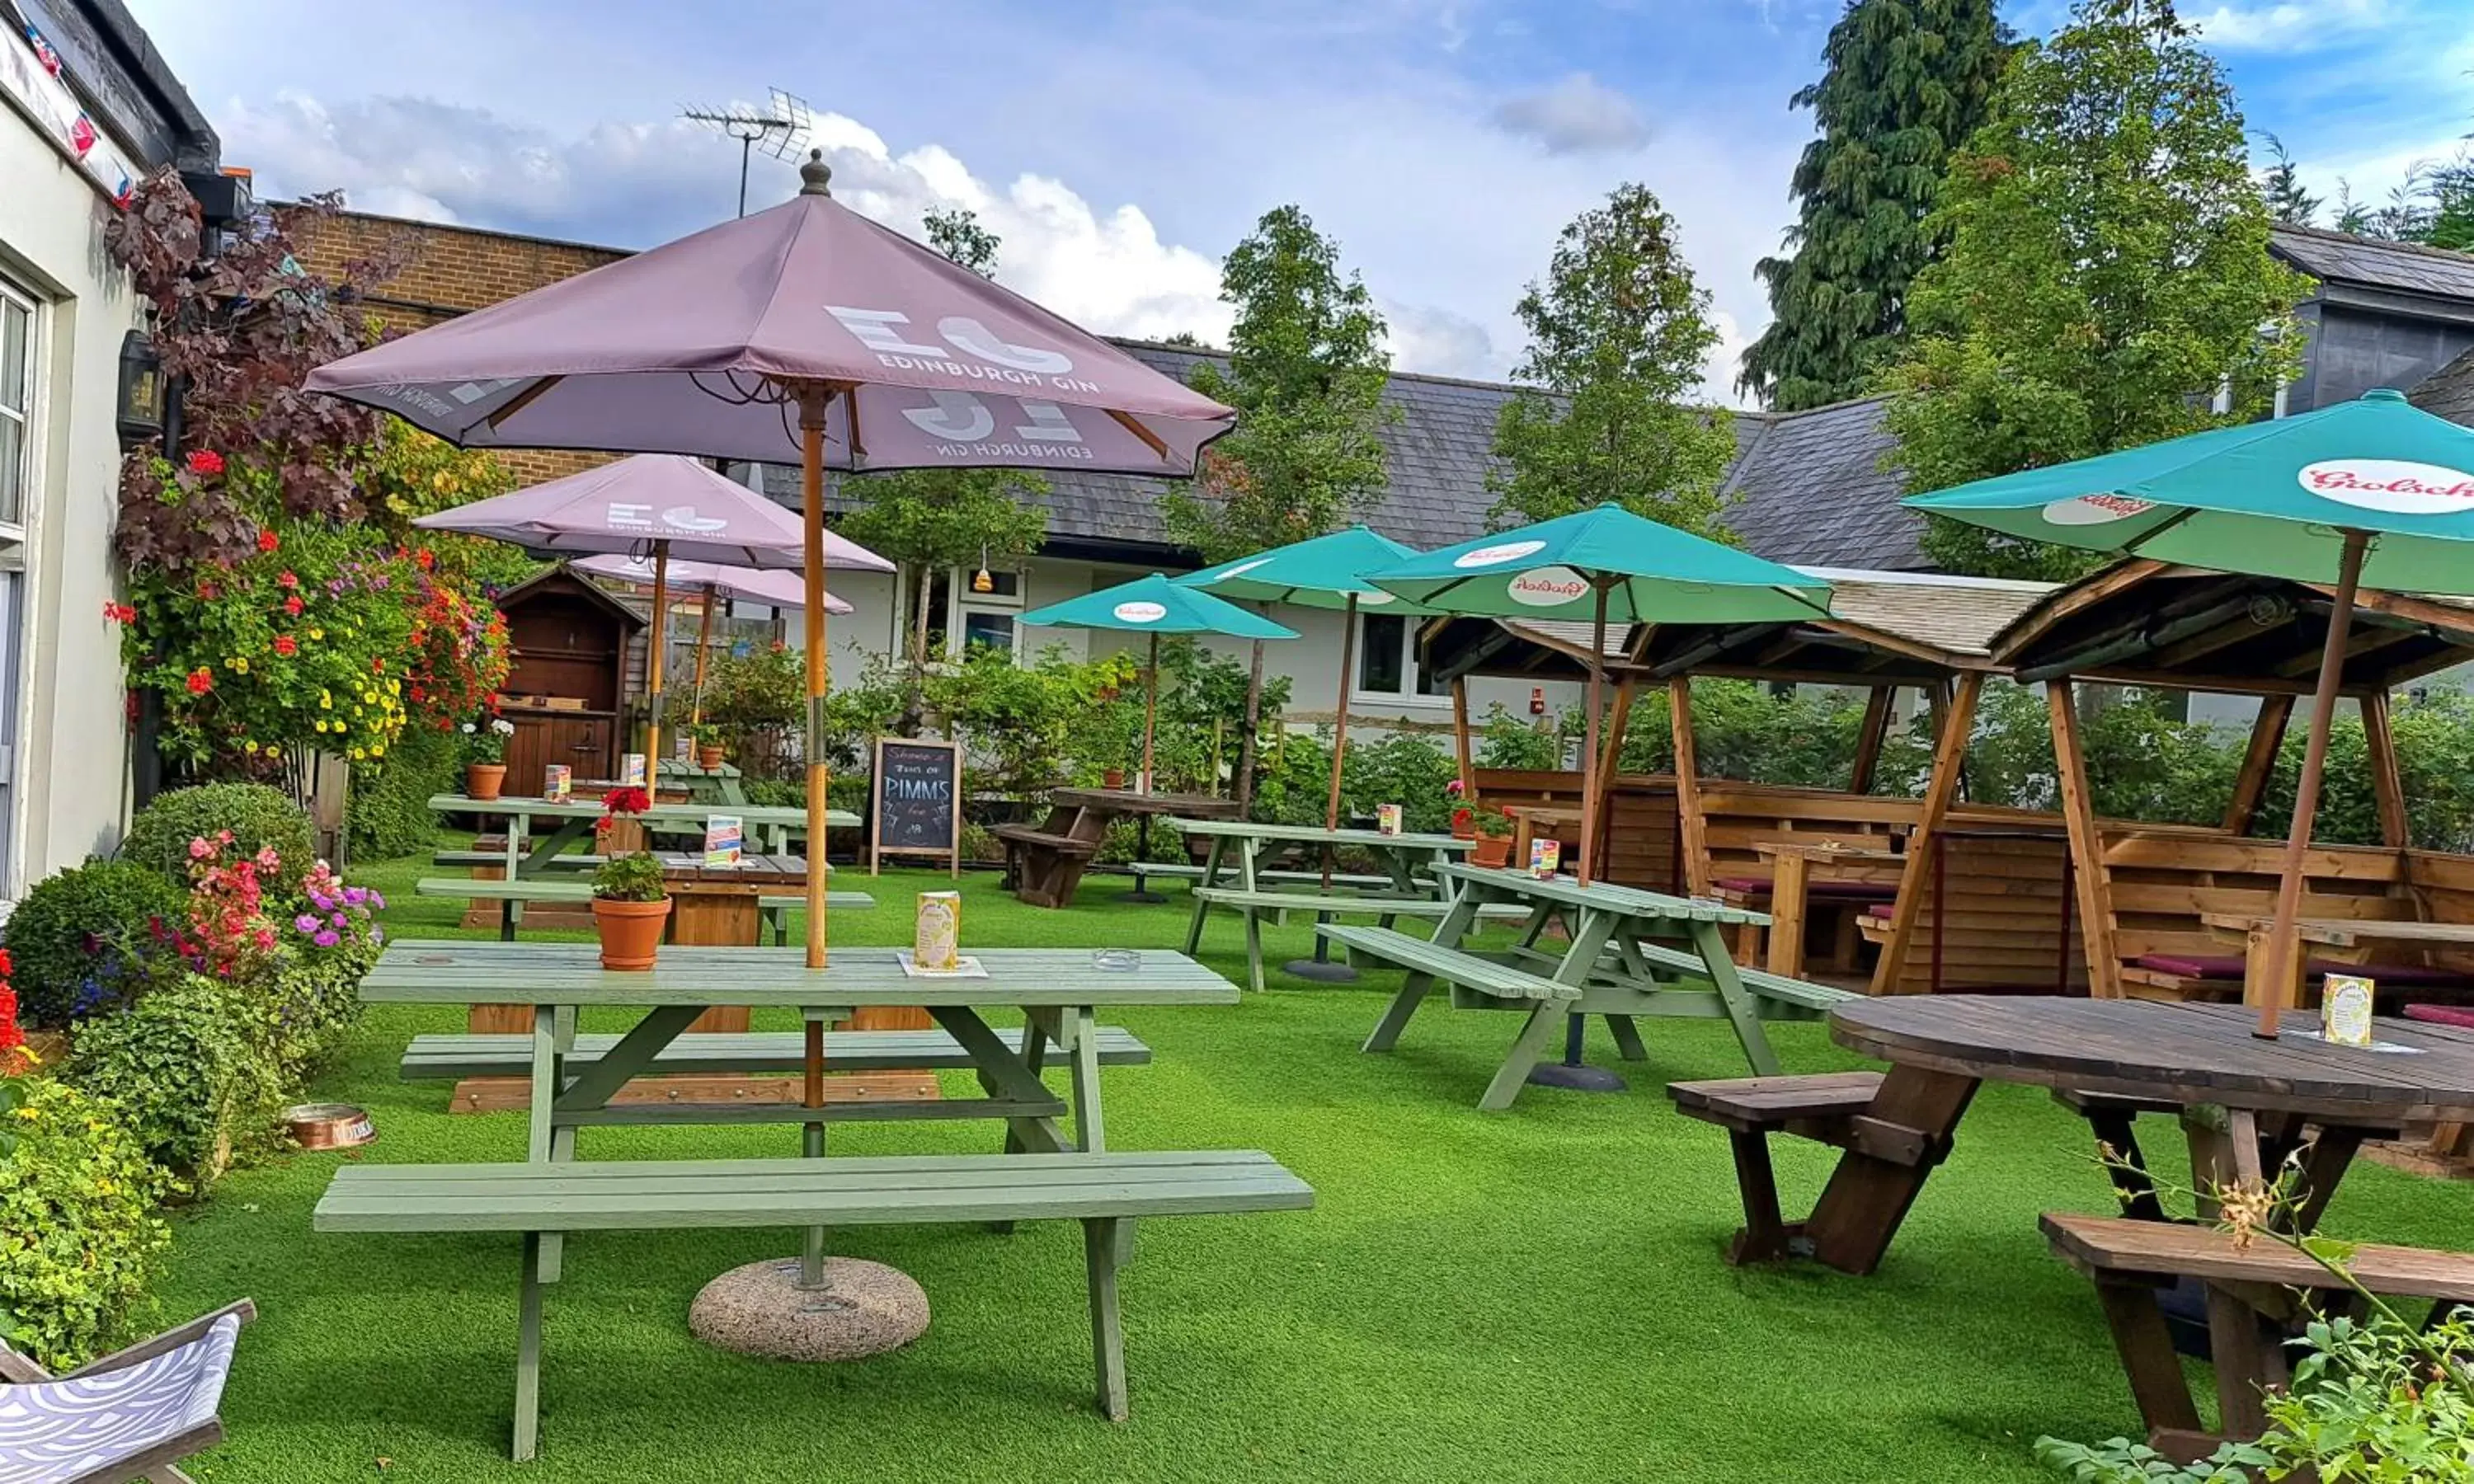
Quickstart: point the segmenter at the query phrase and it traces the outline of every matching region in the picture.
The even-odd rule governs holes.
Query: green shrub
[[[27,1021],[54,1027],[117,1007],[132,996],[144,979],[146,960],[158,949],[152,925],[158,921],[175,927],[183,921],[187,895],[156,871],[131,862],[98,860],[56,874],[32,887],[5,924],[5,941],[13,964],[13,982]]]
[[[271,894],[292,893],[315,858],[314,828],[308,814],[278,789],[255,783],[215,783],[183,788],[160,796],[135,815],[121,849],[122,858],[149,866],[184,888],[188,882],[189,842],[229,829],[235,836],[230,854],[244,858],[271,846],[282,862],[276,879],[266,883]]]
[[[184,975],[144,995],[127,1012],[87,1022],[78,1034],[64,1076],[84,1090],[113,1105],[125,1126],[154,1162],[198,1189],[212,1181],[235,1147],[255,1143],[273,1117],[263,1093],[273,1080],[245,1039],[225,985],[195,975]]]
[[[392,859],[426,852],[435,842],[439,820],[426,802],[437,793],[455,792],[462,773],[454,734],[422,727],[408,727],[377,760],[353,767],[347,809],[348,839],[354,859]]]
[[[169,1244],[169,1230],[152,1209],[161,1192],[160,1176],[111,1107],[68,1083],[49,1077],[34,1079],[16,1117],[14,1148],[0,1160],[0,1323],[13,1346],[53,1370],[71,1369],[127,1338],[142,1312],[158,1255]]]

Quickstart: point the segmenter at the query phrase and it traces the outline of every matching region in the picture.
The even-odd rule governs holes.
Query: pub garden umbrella
[[[799,464],[803,472],[809,720],[807,744],[810,840],[822,840],[827,786],[820,714],[827,682],[822,591],[824,471],[951,467],[1050,467],[1176,477],[1192,474],[1201,446],[1229,427],[1236,414],[1032,303],[833,201],[820,150],[801,168],[802,191],[790,201],[335,361],[310,373],[307,388],[377,406],[463,446],[654,451]],[[823,874],[810,873],[807,964],[823,968],[826,944]]]
[[[1139,783],[1142,792],[1151,793],[1157,691],[1158,640],[1161,634],[1216,634],[1246,639],[1286,639],[1298,637],[1296,632],[1216,597],[1176,585],[1158,573],[1022,614],[1020,622],[1027,626],[1064,627],[1149,634],[1143,757]]]
[[[2354,603],[2358,588],[2474,596],[2474,430],[2414,409],[2398,391],[2384,390],[2302,415],[2204,432],[2049,467],[2000,476],[1908,499],[1905,504],[2015,537],[2222,571],[2334,586],[2334,599],[2284,862],[2257,1033],[2274,1036],[2296,948],[2304,857],[2312,836]]]
[[[647,786],[657,782],[664,709],[665,634],[670,560],[751,568],[793,569],[802,564],[802,530],[795,515],[691,458],[672,455],[640,455],[539,485],[418,518],[416,526],[494,539],[549,554],[601,554],[643,558],[649,566],[653,590],[648,663]],[[892,571],[893,563],[828,532],[825,563],[855,570]],[[810,849],[818,850],[823,836],[811,820]]]
[[[713,610],[717,600],[737,598],[790,609],[803,609],[807,600],[805,580],[799,573],[693,562],[649,560],[605,554],[572,562],[575,571],[634,583],[702,595],[693,682],[691,723],[701,723],[701,707]],[[844,615],[854,611],[850,605],[827,591],[823,604],[828,614]],[[828,531],[828,540],[860,548]]]
[[[1434,551],[1366,574],[1372,585],[1438,611],[1467,615],[1592,621],[1584,764],[1583,843],[1576,874],[1585,885],[1593,877],[1598,850],[1598,745],[1605,634],[1610,622],[1625,625],[1669,621],[1741,623],[1828,617],[1830,594],[1826,582],[1700,537],[1641,517],[1613,503]]]
[[[1325,828],[1338,829],[1358,610],[1363,607],[1414,614],[1427,611],[1364,581],[1364,572],[1396,564],[1417,555],[1416,550],[1361,525],[1225,562],[1176,579],[1178,585],[1219,595],[1342,610],[1343,626],[1334,745],[1331,760]],[[1312,979],[1345,982],[1356,978],[1349,966],[1328,960],[1328,943],[1318,936],[1314,959],[1290,962],[1286,971]],[[1329,888],[1333,851],[1327,847],[1322,853],[1325,890]]]

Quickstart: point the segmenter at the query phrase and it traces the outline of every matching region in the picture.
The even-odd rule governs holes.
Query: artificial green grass
[[[2137,1418],[2088,1286],[2045,1253],[2037,1212],[2111,1207],[2082,1126],[2032,1089],[1986,1086],[1878,1276],[1859,1280],[1807,1265],[1735,1271],[1719,1257],[1740,1209],[1721,1133],[1672,1112],[1662,1081],[1746,1071],[1721,1023],[1643,1021],[1650,1057],[1613,1096],[1530,1089],[1507,1114],[1472,1106],[1516,1029],[1512,1017],[1426,1008],[1390,1057],[1357,1052],[1395,979],[1315,987],[1280,976],[1236,1008],[1128,1011],[1118,1018],[1155,1048],[1154,1065],[1106,1073],[1108,1133],[1115,1148],[1263,1148],[1318,1187],[1313,1211],[1148,1222],[1123,1286],[1133,1420],[1114,1427],[1093,1413],[1079,1231],[1050,1223],[1000,1237],[975,1228],[865,1229],[835,1233],[835,1251],[896,1263],[926,1286],[935,1317],[926,1336],[899,1353],[835,1369],[761,1362],[707,1350],[686,1334],[684,1311],[702,1283],[733,1265],[797,1251],[793,1232],[595,1233],[570,1241],[566,1279],[547,1292],[542,1454],[523,1467],[506,1461],[516,1324],[515,1238],[314,1236],[309,1212],[339,1159],[411,1161],[521,1159],[522,1114],[448,1115],[445,1087],[396,1081],[393,1064],[412,1033],[462,1028],[454,1010],[380,1006],[319,1094],[368,1106],[381,1138],[357,1156],[302,1155],[230,1178],[179,1229],[161,1301],[167,1319],[253,1296],[262,1317],[244,1336],[223,1410],[231,1439],[194,1472],[216,1484],[345,1480],[839,1481],[1620,1480],[2001,1482],[2043,1478],[2028,1450],[2041,1432],[2094,1440],[2137,1428]],[[1176,947],[1188,907],[1121,904],[1122,878],[1093,877],[1068,911],[1029,910],[966,874],[965,944]],[[2460,1247],[2467,1192],[2358,1163],[2326,1223],[2330,1232]],[[786,1155],[797,1144],[784,1129],[586,1130],[585,1157]],[[993,1150],[998,1131],[979,1123],[834,1128],[838,1153]],[[836,942],[906,942],[911,893],[947,880],[912,872],[837,880],[878,894],[878,911],[836,916]],[[449,934],[460,904],[411,897],[420,861],[356,872],[389,891],[392,934]],[[1770,1028],[1790,1070],[1855,1065],[1813,1023]],[[1810,1201],[1833,1152],[1781,1139],[1780,1170],[1791,1209]],[[1224,914],[1204,937],[1204,958],[1242,980],[1242,937]],[[1273,963],[1309,951],[1305,927],[1266,932]],[[2151,1153],[2170,1165],[2178,1141],[2150,1119]],[[1592,1060],[1616,1065],[1602,1028],[1592,1028]]]

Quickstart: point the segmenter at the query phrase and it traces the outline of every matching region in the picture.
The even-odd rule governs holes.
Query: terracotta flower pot
[[[650,902],[610,900],[596,898],[591,902],[601,943],[600,962],[607,970],[649,970],[653,966],[665,924],[672,907],[668,898]]]
[[[503,763],[483,763],[476,762],[466,765],[467,797],[476,801],[491,801],[499,799],[507,769]]]
[[[702,771],[710,773],[716,771],[724,764],[724,747],[716,746],[699,746],[697,750],[697,764]]]
[[[1500,868],[1507,865],[1512,842],[1508,835],[1480,835],[1475,837],[1475,844],[1471,855],[1471,864],[1481,868]]]
[[[1104,771],[1104,786],[1114,789],[1124,787],[1126,782],[1126,774],[1124,770],[1111,768]]]
[[[1450,819],[1450,834],[1457,839],[1475,839],[1476,835],[1472,811],[1466,806],[1453,810]]]

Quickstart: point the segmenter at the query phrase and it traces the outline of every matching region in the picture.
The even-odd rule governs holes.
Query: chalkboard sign
[[[958,745],[946,741],[877,738],[874,745],[871,788],[871,874],[878,874],[885,854],[942,856],[948,862],[953,874],[958,877],[961,761]]]

